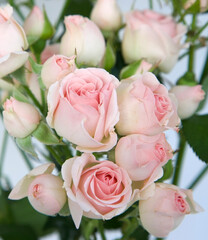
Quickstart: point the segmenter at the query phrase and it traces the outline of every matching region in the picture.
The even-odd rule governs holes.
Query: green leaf
[[[24,66],[20,68],[19,69],[12,73],[11,72],[11,76],[21,83],[24,84],[26,83],[25,74],[25,67]]]
[[[33,45],[34,43],[38,41],[40,37],[38,36],[31,35],[27,35],[27,39],[29,44],[29,46]]]
[[[72,0],[70,1],[69,12],[67,13],[72,14],[76,14],[78,13],[83,16],[89,17],[92,9],[92,2],[89,0]]]
[[[195,14],[200,12],[200,0],[196,0],[186,11],[186,13]],[[185,3],[189,0],[183,0],[184,4]]]
[[[29,101],[20,91],[15,88],[13,91],[13,94],[12,94],[15,99],[22,102],[29,103]]]
[[[34,150],[31,140],[31,136],[27,136],[29,137],[21,138],[16,138],[16,142],[19,147],[24,151],[30,154],[35,157],[37,157],[37,155]]]
[[[61,140],[59,140],[59,138],[55,135],[47,124],[42,121],[41,121],[37,128],[36,129],[32,134],[32,136],[33,136],[38,140],[43,143],[47,145],[51,145],[62,144]]]
[[[195,74],[192,72],[186,72],[182,77],[181,76],[177,82],[177,85],[182,85],[193,86],[197,85],[196,79],[195,78]]]
[[[37,63],[30,57],[29,56],[29,61],[31,65],[32,69],[33,72],[39,75],[41,74],[42,66],[42,65]]]
[[[205,162],[208,163],[208,115],[195,115],[190,118],[183,120],[182,123],[183,126],[182,130],[187,141],[192,148],[193,150],[200,159]]]
[[[137,60],[139,61],[134,62],[131,64],[130,64],[122,69],[120,73],[120,79],[125,79],[135,74],[140,65],[142,60]]]
[[[105,53],[103,62],[103,66],[105,70],[110,71],[113,67],[114,66],[116,61],[116,57],[113,49],[109,41],[108,40]]]
[[[171,178],[171,177],[173,173],[173,168],[172,159],[170,159],[165,165],[164,167],[163,165],[163,169],[164,173],[162,177],[162,178],[159,179],[159,182],[161,182],[170,178]]]
[[[51,23],[50,22],[46,12],[45,8],[43,9],[44,19],[44,26],[42,34],[40,38],[44,40],[46,40],[52,37],[55,31]]]

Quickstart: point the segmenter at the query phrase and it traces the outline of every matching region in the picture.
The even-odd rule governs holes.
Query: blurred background
[[[194,215],[187,215],[181,225],[177,229],[170,233],[166,240],[181,240],[185,239],[192,240],[207,240],[208,230],[207,231],[208,211],[208,175],[207,173],[194,190],[194,200],[204,208],[204,212]],[[3,174],[9,178],[12,186],[16,184],[18,180],[22,178],[29,171],[24,162],[16,146],[11,138],[10,138],[8,142],[5,161],[3,167]],[[182,174],[179,186],[183,188],[187,188],[205,165],[201,160],[200,161],[189,146],[186,150],[184,163],[182,167]],[[51,22],[55,23],[59,15],[65,0],[36,0],[36,4],[41,7],[45,6],[48,15]],[[185,73],[188,64],[186,58],[184,58],[178,62],[171,72],[163,75],[167,81],[173,84]],[[149,0],[139,0],[135,1],[117,0],[119,5],[124,13],[128,12],[134,3],[134,8],[141,10],[149,8]],[[196,76],[199,76],[202,67],[204,63],[207,51],[207,46],[197,51],[195,67]],[[170,14],[171,12],[170,6],[166,5],[164,1],[153,0],[154,7],[153,9],[161,13]],[[177,135],[172,131],[167,131],[167,140],[175,151],[177,148]],[[120,232],[107,232],[107,240],[112,240],[121,236]],[[208,13],[204,14],[200,14],[198,21],[202,26],[208,19]],[[58,240],[58,234],[54,233],[54,234],[41,238],[41,240]],[[0,147],[3,138],[4,130],[2,121],[0,118]],[[208,113],[208,105],[199,113]],[[5,4],[7,1],[0,0],[0,4]],[[204,35],[208,36],[208,32],[207,29]],[[38,165],[38,163],[34,162],[34,166]],[[152,236],[151,240],[155,238]],[[187,19],[188,22],[191,19]]]

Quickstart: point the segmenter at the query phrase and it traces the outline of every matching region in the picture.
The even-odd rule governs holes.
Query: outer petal
[[[21,52],[14,52],[7,55],[1,58],[0,59],[0,77],[3,77],[12,72],[16,70],[22,66],[27,60],[29,56],[29,53],[23,51]]]

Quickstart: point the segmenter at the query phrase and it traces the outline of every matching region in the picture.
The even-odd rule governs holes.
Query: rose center
[[[68,64],[66,60],[63,58],[60,58],[56,59],[56,62],[59,67],[63,70],[67,69],[68,68]]]
[[[185,199],[180,195],[177,193],[175,193],[175,201],[177,209],[182,213],[184,213],[184,214],[189,212],[189,208],[187,203]]]
[[[158,143],[157,143],[155,146],[155,154],[160,161],[160,162],[164,162],[163,161],[165,158],[165,154],[166,156],[165,151],[164,147],[160,144]]]
[[[40,184],[36,184],[33,188],[33,190],[32,195],[33,193],[34,198],[37,198],[40,192],[41,188]]]
[[[166,97],[158,95],[155,95],[155,101],[156,109],[155,113],[159,121],[163,118],[165,114],[171,110],[170,108],[170,104],[168,99]]]

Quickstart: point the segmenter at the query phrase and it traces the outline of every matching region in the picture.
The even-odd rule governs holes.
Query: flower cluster
[[[186,26],[181,23],[177,23],[171,16],[162,15],[151,10],[140,11],[136,10],[127,13],[125,23],[124,33],[121,40],[123,58],[126,64],[138,63],[133,73],[126,76],[123,69],[120,79],[104,69],[109,51],[109,46],[105,41],[104,35],[110,32],[116,35],[122,26],[122,14],[115,0],[97,0],[91,14],[91,20],[80,15],[74,15],[66,16],[64,21],[66,30],[59,43],[46,46],[37,59],[34,42],[47,38],[44,29],[46,19],[41,10],[35,6],[24,23],[24,30],[12,17],[12,6],[0,7],[0,77],[5,78],[24,64],[26,69],[24,86],[30,93],[34,102],[23,96],[19,87],[18,79],[12,78],[8,84],[17,90],[11,94],[11,98],[6,100],[3,105],[3,118],[5,127],[11,136],[15,138],[23,150],[28,149],[22,140],[36,138],[45,144],[61,144],[67,146],[72,157],[50,160],[59,165],[60,172],[58,176],[53,175],[54,163],[47,163],[35,168],[16,184],[9,196],[10,199],[19,199],[27,197],[32,206],[38,211],[47,215],[57,215],[66,204],[77,229],[83,216],[94,219],[108,220],[123,213],[139,200],[138,211],[142,225],[147,231],[157,237],[165,237],[171,231],[178,226],[186,214],[198,212],[202,210],[200,206],[194,202],[191,190],[185,190],[170,184],[156,182],[163,176],[164,167],[173,156],[173,151],[166,139],[165,130],[172,130],[179,131],[180,121],[193,115],[204,97],[204,92],[200,86],[176,85],[169,91],[153,72],[154,68],[164,72],[169,72],[177,62],[180,50],[186,46],[181,42],[187,30]],[[30,44],[32,52],[28,53],[23,50],[28,48],[27,37]]]

